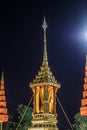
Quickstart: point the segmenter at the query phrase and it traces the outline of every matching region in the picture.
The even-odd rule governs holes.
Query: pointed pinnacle
[[[44,19],[42,27],[44,30],[44,50],[43,61],[42,65],[43,63],[43,66],[48,66],[48,62],[47,51],[46,38],[46,32],[47,24],[44,16]]]
[[[2,71],[1,81],[2,80],[4,80],[4,71]]]
[[[87,64],[87,53],[86,55],[86,66]]]

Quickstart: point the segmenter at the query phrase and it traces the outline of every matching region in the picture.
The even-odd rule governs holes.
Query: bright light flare
[[[86,42],[87,44],[87,31],[81,30],[83,31],[78,31],[78,32],[73,34],[73,36],[74,40],[77,40],[82,42]]]
[[[87,32],[85,32],[84,35],[85,40],[87,40]]]
[[[87,44],[87,31],[81,30],[76,30],[72,32],[69,32],[68,36],[65,36],[69,38],[68,39],[81,42],[86,42]]]
[[[80,24],[80,25],[77,25],[77,28],[76,25],[69,27],[69,30],[68,33],[65,34],[67,39],[68,38],[69,40],[71,40],[71,41],[76,41],[80,43],[81,42],[81,43],[86,43],[87,46],[87,23],[83,23],[82,25]],[[66,34],[67,34],[67,35]]]
[[[80,36],[80,40],[82,40],[82,42],[86,42],[87,44],[87,25],[83,25],[85,26],[82,28],[83,27],[79,28],[78,32]]]

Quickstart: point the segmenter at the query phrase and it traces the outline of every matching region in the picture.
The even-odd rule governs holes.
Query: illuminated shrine
[[[82,116],[87,116],[87,54],[86,56],[86,60],[85,71],[85,75],[83,89],[83,96],[81,100],[80,114]]]
[[[56,104],[56,93],[59,88],[60,88],[60,84],[56,81],[55,77],[52,73],[48,64],[47,48],[46,41],[46,34],[47,24],[44,16],[44,21],[42,26],[44,33],[44,51],[42,65],[39,70],[38,73],[35,78],[30,84],[29,86],[30,86],[32,90],[34,95],[33,106],[33,111],[32,115],[33,115],[32,123],[32,127],[28,128],[28,130],[59,130],[57,126],[58,121],[57,121]]]

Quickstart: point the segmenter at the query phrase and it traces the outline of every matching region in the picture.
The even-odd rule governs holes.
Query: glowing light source
[[[73,27],[71,26],[71,27],[69,27],[69,31],[67,35],[67,31],[65,35],[66,35],[66,38],[68,38],[69,40],[74,41],[79,43],[86,43],[86,44],[84,44],[84,45],[86,45],[87,48],[87,23],[86,22],[76,26],[76,25],[74,26]],[[86,20],[87,21],[87,20]],[[82,45],[83,45],[83,44]]]
[[[84,35],[85,40],[87,40],[87,32],[85,32]]]

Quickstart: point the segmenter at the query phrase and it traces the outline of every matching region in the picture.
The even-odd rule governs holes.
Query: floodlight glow
[[[79,40],[81,42],[86,42],[87,44],[87,31],[82,30],[78,30],[77,33],[73,33],[73,37],[71,37],[75,40]]]
[[[85,32],[84,35],[85,40],[87,40],[87,32]]]

